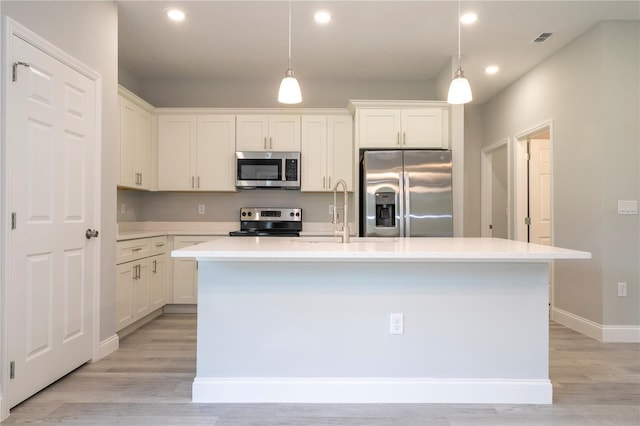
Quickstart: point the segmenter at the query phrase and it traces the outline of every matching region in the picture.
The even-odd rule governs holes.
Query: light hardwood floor
[[[174,314],[161,316],[120,341],[120,350],[94,364],[85,365],[13,409],[10,416],[3,424],[34,423],[48,425],[68,424],[75,425],[239,425],[287,425],[291,426],[338,425],[385,426],[414,425],[640,425],[640,344],[607,344],[601,343],[554,323],[550,327],[550,374],[554,387],[554,405],[382,404],[348,405],[300,404],[195,404],[190,402],[192,381],[195,374],[195,316]]]

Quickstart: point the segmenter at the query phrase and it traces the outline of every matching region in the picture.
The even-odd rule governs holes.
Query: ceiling
[[[288,45],[288,1],[155,1],[117,0],[119,17],[119,64],[137,78],[186,79],[282,79],[287,67]],[[342,79],[407,80],[432,80],[446,67],[452,57],[457,55],[457,1],[366,1],[316,1],[292,0],[292,63],[296,76],[301,81]],[[462,12],[473,11],[478,15],[478,22],[461,28],[462,65],[474,92],[474,103],[483,103],[529,70],[602,20],[638,20],[640,16],[640,1],[495,1],[462,1]],[[163,10],[178,5],[188,15],[183,23],[169,22]],[[321,8],[332,13],[332,21],[323,27],[315,23],[312,15]],[[555,33],[545,43],[531,43],[541,32]],[[496,64],[501,70],[495,75],[484,74],[485,66]]]

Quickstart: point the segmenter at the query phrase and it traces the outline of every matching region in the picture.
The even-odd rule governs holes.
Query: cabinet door
[[[137,275],[134,270],[133,290],[134,312],[134,320],[137,320],[150,313],[150,304],[149,285],[150,275],[149,258],[135,262],[134,268],[137,268]]]
[[[268,150],[275,151],[292,151],[296,152],[301,150],[301,119],[299,115],[273,115],[269,117],[269,127]]]
[[[197,189],[209,191],[236,191],[235,182],[235,115],[202,115],[197,118],[198,129],[197,134]]]
[[[236,151],[263,151],[268,150],[269,122],[268,116],[262,115],[238,115],[236,118]]]
[[[173,304],[193,304],[197,303],[197,263],[195,259],[191,258],[173,258]],[[178,249],[208,241],[212,237],[195,236],[191,237],[183,236],[175,236],[173,248]]]
[[[120,111],[119,115],[120,135],[120,161],[119,186],[136,187],[136,174],[137,172],[135,164],[136,148],[135,142],[136,134],[135,126],[136,120],[136,106],[131,102],[120,96],[119,99],[119,105]]]
[[[138,187],[145,189],[151,189],[152,183],[151,169],[152,149],[152,140],[153,136],[152,127],[152,115],[147,111],[137,108],[136,115],[136,137],[135,158],[137,173],[139,173],[138,182]]]
[[[168,191],[174,190],[181,191],[188,191],[196,189],[195,161],[196,157],[196,115],[160,115],[158,119],[158,189]]]
[[[302,122],[301,155],[301,191],[327,191],[329,187],[327,172],[327,116],[302,116]]]
[[[128,262],[117,266],[116,295],[116,311],[117,331],[129,325],[134,322],[134,298],[133,296],[134,280],[136,269],[133,267],[138,263],[134,262]]]
[[[149,293],[150,313],[160,308],[165,305],[166,297],[166,289],[167,279],[166,275],[167,269],[167,255],[158,255],[149,258],[150,271],[149,280]]]
[[[401,117],[400,110],[396,109],[369,109],[358,111],[359,148],[390,148],[394,149],[400,147],[400,129]]]
[[[437,108],[425,108],[421,109],[410,109],[402,110],[402,141],[403,147],[410,148],[442,148],[446,146],[443,136],[443,119],[442,110]]]
[[[328,177],[328,189],[332,190],[333,186],[338,179],[343,179],[346,183],[349,190],[353,190],[353,177],[354,173],[353,169],[354,165],[353,160],[353,131],[352,118],[349,116],[328,116],[328,123],[327,153],[328,161],[327,171]]]

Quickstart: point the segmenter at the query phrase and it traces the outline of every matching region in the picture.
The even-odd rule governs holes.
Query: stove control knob
[[[300,213],[298,212],[296,212],[296,217],[299,217],[300,215]]]
[[[244,218],[247,214],[246,212],[242,212],[241,214]]]
[[[294,215],[294,213],[292,212],[290,212],[290,216],[293,217]]]
[[[252,216],[252,212],[248,212],[248,216],[251,217]]]

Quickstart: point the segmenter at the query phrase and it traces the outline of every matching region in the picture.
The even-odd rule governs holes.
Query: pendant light
[[[280,103],[291,104],[296,104],[301,102],[302,100],[300,87],[294,75],[291,65],[291,6],[292,0],[289,0],[289,24],[288,28],[289,36],[288,64],[288,68],[282,81],[279,89],[278,100]]]
[[[461,22],[460,18],[461,10],[461,0],[459,0],[458,15],[458,66],[448,92],[448,97],[447,102],[451,104],[464,104],[470,102],[472,99],[472,92],[468,81],[465,77],[461,65]]]

